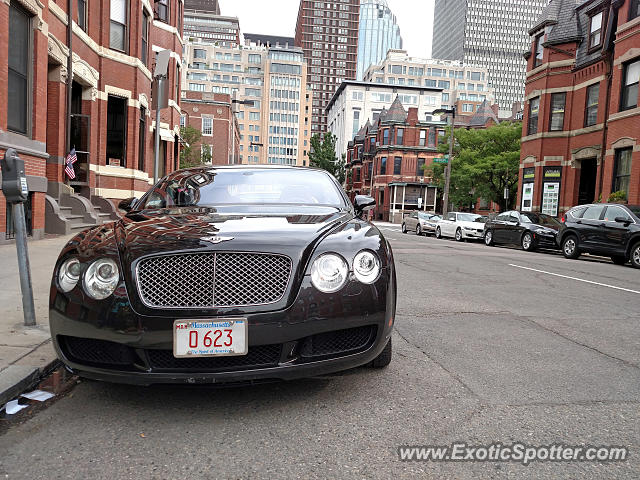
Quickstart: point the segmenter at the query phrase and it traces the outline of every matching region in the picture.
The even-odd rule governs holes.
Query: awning
[[[168,129],[164,128],[161,127],[159,132],[161,140],[169,142],[174,142],[175,140],[173,131]]]

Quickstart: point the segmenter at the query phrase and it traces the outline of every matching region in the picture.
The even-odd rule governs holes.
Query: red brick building
[[[552,0],[537,23],[529,32],[532,38],[531,49],[525,56],[527,60],[526,91],[518,199],[519,208],[558,215],[575,205],[601,200],[606,202],[612,192],[620,192],[629,204],[640,204],[640,113],[638,85],[640,78],[640,2],[636,0],[588,0],[576,4],[575,0]]]
[[[406,112],[398,96],[388,111],[384,109],[372,124],[368,121],[349,145],[347,156],[347,182],[346,189],[351,198],[359,194],[373,195],[377,202],[373,215],[375,219],[389,221],[401,221],[404,212],[417,210],[436,211],[437,188],[430,184],[431,178],[425,176],[424,167],[432,164],[437,156],[438,139],[444,134],[445,124],[441,122],[425,122],[418,119],[418,108],[410,108]]]
[[[231,96],[229,94],[209,93],[186,91],[181,103],[183,114],[180,125],[188,125],[202,132],[202,136],[199,142],[193,146],[200,150],[202,157],[206,162],[215,165],[240,164],[240,133],[236,116],[232,112]]]
[[[8,67],[0,69],[0,156],[8,148],[14,147],[25,161],[31,197],[27,207],[32,235],[38,239],[44,232],[65,233],[117,216],[112,201],[143,194],[152,182],[153,168],[155,117],[152,107],[152,74],[155,64],[155,52],[166,49],[171,51],[168,73],[169,107],[161,111],[160,176],[177,167],[179,118],[179,85],[182,44],[181,38],[183,9],[182,0],[158,0],[153,4],[146,0],[98,0],[94,2],[55,0],[43,3],[35,0],[11,0],[0,4],[0,58],[8,58]],[[73,146],[79,158],[75,166],[76,179],[71,180],[64,174],[64,158]],[[4,199],[0,194],[0,242],[11,229]]]

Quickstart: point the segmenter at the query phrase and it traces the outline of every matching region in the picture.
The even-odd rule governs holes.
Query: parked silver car
[[[414,212],[403,219],[402,228],[402,232],[406,233],[409,231],[414,231],[417,235],[430,234],[435,233],[436,226],[441,217],[437,215],[424,212]]]

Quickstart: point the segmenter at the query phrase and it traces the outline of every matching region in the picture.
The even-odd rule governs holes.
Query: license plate
[[[178,320],[174,321],[173,346],[174,357],[222,356],[247,355],[247,319],[231,319]]]

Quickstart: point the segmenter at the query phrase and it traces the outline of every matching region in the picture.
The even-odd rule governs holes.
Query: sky
[[[298,9],[300,0],[219,0],[221,14],[227,16],[238,16],[240,23],[241,32],[294,37]],[[410,56],[429,58],[431,54],[433,23],[434,0],[387,0],[390,9],[396,16],[405,48]]]

